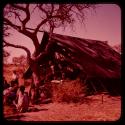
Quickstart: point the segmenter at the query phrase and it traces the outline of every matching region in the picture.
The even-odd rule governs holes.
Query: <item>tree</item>
[[[25,56],[23,55],[22,55],[18,57],[13,57],[12,60],[13,64],[18,65],[26,65],[27,61]]]
[[[14,57],[12,58],[12,62],[14,65],[18,65],[20,62],[19,63],[18,57]]]
[[[30,38],[34,44],[35,50],[34,54],[31,56],[29,49],[24,46],[19,45],[15,45],[5,40],[5,36],[4,39],[4,46],[9,46],[17,48],[20,48],[26,51],[27,55],[27,62],[30,66],[33,72],[33,76],[35,85],[39,87],[40,79],[38,60],[42,58],[47,55],[48,55],[49,47],[51,45],[46,46],[46,45],[43,46],[41,54],[40,52],[39,41],[37,35],[37,34],[40,30],[45,31],[49,28],[50,35],[49,37],[51,40],[51,36],[55,28],[64,27],[65,27],[68,25],[73,25],[77,19],[78,20],[82,22],[80,23],[84,23],[85,15],[85,10],[95,9],[95,5],[85,4],[7,4],[4,9],[4,23],[3,21],[4,27],[5,28],[6,28],[5,32],[8,28],[12,28],[16,30],[20,33]],[[30,27],[29,23],[33,23],[31,21],[33,17],[33,14],[38,14],[40,19],[36,25],[35,28],[31,27]]]
[[[21,55],[19,58],[21,66],[22,65],[26,65],[27,63],[26,56],[25,55]]]

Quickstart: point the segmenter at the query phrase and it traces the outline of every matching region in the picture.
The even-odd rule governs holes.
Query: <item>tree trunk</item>
[[[41,80],[40,80],[40,68],[37,61],[33,60],[32,59],[29,61],[29,64],[33,73],[32,73],[33,83],[35,85],[33,89],[34,89],[34,93],[31,93],[31,96],[33,96],[33,102],[35,103],[38,100],[38,97],[39,97],[39,86],[40,86],[40,82]],[[33,94],[33,95],[32,94]]]
[[[35,87],[39,87],[40,85],[40,68],[37,62],[33,61],[33,65],[32,63],[31,67],[33,74],[32,73],[33,78],[33,81],[35,85]]]

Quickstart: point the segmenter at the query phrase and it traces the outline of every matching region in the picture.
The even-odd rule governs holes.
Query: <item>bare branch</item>
[[[54,11],[54,6],[55,5],[51,4],[51,10],[50,14],[52,15]]]
[[[21,23],[22,21],[18,12],[14,11],[16,12],[11,12],[15,14],[15,19],[18,18]]]
[[[39,4],[41,5],[37,5],[40,10],[46,14],[46,17],[48,17],[48,11],[46,11],[45,8],[44,10],[42,6],[44,5]]]
[[[41,11],[45,13],[46,17],[47,18],[45,18],[38,24],[36,29],[34,33],[36,34],[39,30],[42,25],[47,23],[48,21],[50,24],[51,21],[51,26],[52,28],[52,21],[49,20],[53,18],[59,18],[59,15],[55,15],[53,16],[54,9],[54,5],[52,3],[51,6],[51,11],[47,10],[44,8],[43,9],[43,4],[38,5],[40,4],[37,5],[37,6]]]
[[[9,25],[15,29],[19,31],[21,30],[21,27],[16,25],[6,18],[4,18],[4,20],[7,26],[8,25]]]
[[[26,27],[27,30],[35,31],[35,29]],[[38,32],[45,32],[45,30],[38,30]]]
[[[4,40],[4,47],[10,46],[15,48],[19,48],[25,50],[26,51],[28,60],[31,59],[31,54],[29,50],[30,49],[28,49],[25,47],[20,45],[16,45],[9,43]]]
[[[36,5],[31,12],[31,14],[34,12],[37,7],[37,5]]]
[[[26,8],[23,7],[16,4],[11,4],[11,6],[19,10],[26,11]]]
[[[26,24],[30,19],[30,15],[29,8],[29,4],[27,4],[26,7],[25,11],[26,15],[26,18],[22,21],[23,25],[23,27],[24,29]]]
[[[34,32],[35,35],[38,31],[39,31],[40,27],[48,21],[48,18],[47,18],[43,20],[37,25],[37,27]]]
[[[53,32],[54,28],[57,28],[62,26],[66,27],[69,23],[70,25],[74,24],[74,21],[77,20],[81,21],[83,22],[85,18],[85,13],[84,9],[89,9],[93,7],[89,4],[52,4],[35,4],[35,6],[32,12],[30,11],[30,4],[26,4],[22,5],[18,4],[10,4],[6,9],[5,7],[5,12],[7,12],[3,15],[5,16],[4,23],[6,26],[10,26],[15,29],[19,32],[30,38],[31,38],[32,41],[35,47],[35,50],[37,54],[34,56],[38,56],[39,54],[39,43],[37,35],[38,32],[42,32],[40,30],[41,26],[43,29],[45,25],[49,26],[51,34]],[[39,12],[42,12],[42,17],[39,23],[37,24],[35,29],[29,28],[26,27],[26,24],[31,20],[30,18],[32,17],[31,14],[33,12],[35,12],[35,10]],[[21,23],[21,26],[14,24],[13,20],[8,20],[11,18],[13,18],[13,13],[15,17],[18,18],[19,23]],[[21,16],[21,12],[25,13],[26,17],[23,16],[23,13]],[[76,20],[75,15],[79,17]],[[37,8],[39,9],[36,9]]]
[[[14,11],[12,13],[14,13],[18,18],[20,21],[22,23],[23,29],[24,29],[27,22],[30,20],[29,4],[26,4],[26,7],[25,8],[16,4],[13,4],[11,5],[13,7]],[[17,14],[16,10],[22,10],[23,12],[25,12],[26,16],[24,20],[21,20],[19,15]],[[15,9],[17,9],[15,10]]]

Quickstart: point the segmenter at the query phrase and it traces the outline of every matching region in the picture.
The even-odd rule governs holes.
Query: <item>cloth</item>
[[[10,87],[8,88],[3,91],[3,95],[5,96],[9,94],[11,92],[12,88],[13,87]]]
[[[15,74],[13,74],[12,77],[13,80],[15,80],[19,77]]]
[[[24,93],[23,95],[20,91],[18,94],[18,104],[17,102],[16,106],[19,112],[24,112],[28,110],[29,103],[28,94],[29,93],[24,92]]]
[[[18,80],[19,76],[17,74],[13,73],[12,76],[12,81],[14,81],[18,83]]]
[[[14,99],[15,101],[16,96],[16,93],[11,90],[14,88],[10,87],[9,88],[4,90],[3,93],[4,100],[4,104],[8,104],[6,103],[10,104]]]

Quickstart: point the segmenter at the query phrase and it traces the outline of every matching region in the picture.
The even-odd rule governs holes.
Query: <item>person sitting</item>
[[[12,104],[12,102],[16,99],[16,95],[18,87],[15,81],[11,81],[11,86],[3,91],[4,101],[3,100],[4,104],[8,104],[8,105]]]
[[[19,112],[24,112],[28,111],[29,103],[29,99],[28,94],[29,93],[25,92],[25,86],[21,85],[23,86],[20,86],[19,90],[18,88],[17,97],[17,105],[16,103],[16,99],[13,103],[16,107]]]
[[[4,105],[9,104],[10,100],[9,101],[9,96],[11,92],[11,88],[13,87],[9,87],[9,88],[3,90],[3,104],[6,104]]]

